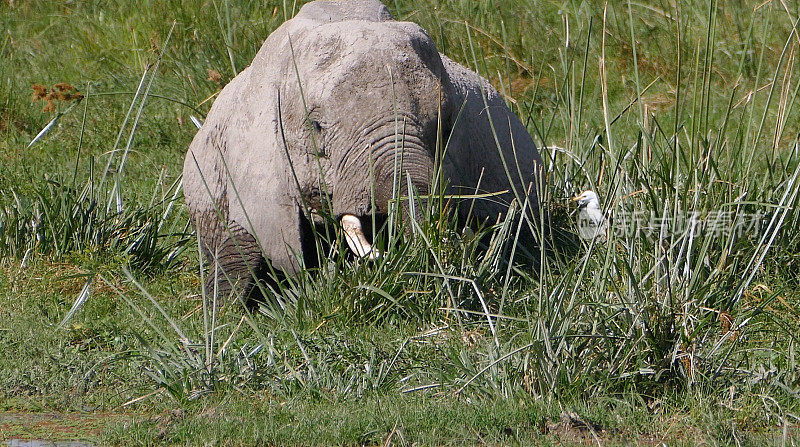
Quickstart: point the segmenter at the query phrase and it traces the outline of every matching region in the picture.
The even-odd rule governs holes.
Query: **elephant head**
[[[440,117],[447,114],[449,82],[440,58],[429,36],[417,24],[391,21],[386,22],[358,21],[325,23],[314,27],[314,32],[287,32],[281,52],[291,55],[282,65],[270,65],[280,73],[272,95],[277,94],[280,142],[288,154],[289,167],[296,175],[296,189],[301,195],[295,198],[316,215],[327,202],[329,212],[337,218],[348,215],[360,218],[376,213],[385,215],[394,190],[406,187],[407,178],[422,195],[427,195],[434,162],[434,154]]]
[[[266,261],[284,272],[297,272],[307,237],[304,213],[330,212],[343,223],[349,245],[359,256],[371,253],[359,225],[365,216],[385,213],[396,189],[413,185],[422,196],[430,191],[438,140],[451,142],[442,166],[453,191],[492,190],[536,202],[535,171],[541,160],[529,135],[488,82],[439,53],[428,34],[415,23],[394,21],[386,8],[377,0],[359,0],[346,2],[318,1],[306,4],[295,17],[271,33],[252,63],[223,89],[189,148],[184,169],[184,188],[187,205],[205,250],[227,273],[242,277],[244,267],[251,273]],[[477,217],[494,217],[505,208],[490,204],[476,209]]]

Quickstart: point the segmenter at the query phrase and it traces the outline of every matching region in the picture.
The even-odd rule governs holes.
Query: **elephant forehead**
[[[394,20],[386,7],[379,0],[348,0],[347,2],[326,0],[319,0],[304,5],[296,17],[323,22],[338,22],[352,20],[383,21]]]
[[[377,22],[352,21],[348,22],[338,22],[319,25],[292,36],[293,54],[287,55],[310,65],[322,65],[352,56],[358,59],[385,59],[394,55],[405,54],[407,58],[412,56],[428,58],[436,55],[435,46],[426,33],[416,24],[405,22]]]
[[[292,52],[301,79],[311,93],[326,97],[342,86],[353,84],[375,88],[390,87],[392,80],[396,83],[406,79],[413,79],[415,84],[426,77],[433,81],[439,78],[444,69],[436,47],[427,35],[418,25],[405,22],[385,22],[381,23],[354,21],[320,25],[292,39]],[[288,80],[296,78],[293,64],[286,64],[290,72],[285,75]]]

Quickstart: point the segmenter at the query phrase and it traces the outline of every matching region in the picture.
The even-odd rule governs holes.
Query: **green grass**
[[[114,412],[100,429],[76,436],[112,444],[345,445],[533,444],[580,443],[758,444],[796,442],[800,416],[800,365],[798,359],[800,258],[798,74],[795,64],[800,40],[792,31],[800,12],[775,1],[760,6],[691,0],[677,4],[576,2],[442,1],[435,8],[415,0],[388,2],[394,16],[422,24],[442,52],[488,77],[526,124],[546,160],[548,202],[559,249],[536,267],[506,263],[517,230],[510,219],[478,232],[484,239],[463,235],[435,205],[417,227],[396,230],[383,247],[388,255],[373,264],[355,263],[342,254],[323,260],[321,269],[286,279],[275,302],[253,315],[232,304],[215,309],[201,290],[201,264],[179,191],[183,155],[196,129],[190,117],[204,118],[217,91],[250,61],[268,34],[298,9],[292,2],[144,2],[2,2],[0,10],[0,234],[0,410],[25,414]],[[589,187],[597,191],[618,225],[625,218],[655,215],[659,222],[697,216],[698,227],[611,234],[607,242],[582,245],[575,235],[568,198]],[[33,83],[51,87],[63,81],[85,95],[78,101],[55,101],[53,113],[31,99]],[[25,436],[26,429],[0,419],[0,439]],[[27,146],[57,116],[48,132]],[[751,225],[738,235],[740,221]]]

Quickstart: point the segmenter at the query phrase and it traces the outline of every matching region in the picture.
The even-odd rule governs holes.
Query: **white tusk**
[[[347,214],[342,216],[341,221],[345,234],[345,239],[350,249],[360,258],[377,259],[381,255],[375,250],[373,250],[371,245],[367,240],[362,230],[362,226],[359,218],[353,215]]]

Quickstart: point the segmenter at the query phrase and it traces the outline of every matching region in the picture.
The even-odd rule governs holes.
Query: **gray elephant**
[[[376,256],[361,227],[370,215],[387,213],[393,197],[404,195],[409,181],[422,197],[430,192],[438,141],[448,143],[440,165],[450,193],[502,192],[488,200],[473,201],[471,217],[493,220],[506,211],[511,200],[529,201],[529,216],[537,216],[541,160],[531,136],[489,82],[438,52],[428,33],[415,23],[395,21],[385,6],[376,0],[317,1],[304,5],[297,15],[270,34],[251,64],[223,89],[189,148],[184,167],[185,201],[204,250],[228,280],[218,284],[229,291],[233,280],[241,280],[241,292],[248,295],[256,281],[274,271],[293,274],[303,267],[301,260],[313,241],[309,221],[327,202],[330,214],[341,221],[349,247],[359,256]],[[458,213],[466,218],[466,205]]]

